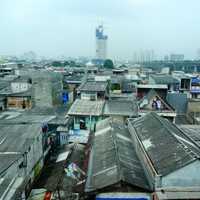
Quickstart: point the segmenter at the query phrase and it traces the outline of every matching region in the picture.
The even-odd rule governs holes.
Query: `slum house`
[[[128,69],[124,69],[116,68],[112,70],[112,73],[115,75],[124,75],[128,73]]]
[[[63,80],[63,86],[64,94],[65,92],[68,98],[68,102],[72,103],[76,98],[77,97],[77,93],[76,89],[80,86],[83,80],[84,76],[85,75],[79,74],[75,74],[71,73],[73,74],[64,75]]]
[[[109,94],[109,100],[125,100],[134,101],[135,99],[135,95],[134,95],[131,93],[125,93],[115,94],[111,93],[113,94]]]
[[[64,123],[60,124],[56,129],[57,145],[61,145],[61,146],[63,145],[68,144],[69,140],[69,131],[73,129],[73,125],[74,121],[72,120],[75,120],[71,117],[66,117],[66,120],[65,118]],[[55,120],[51,120],[53,121],[49,122],[50,124],[54,123]]]
[[[26,116],[19,113],[13,112],[5,112],[0,115],[0,138],[1,142],[0,149],[0,161],[1,159],[0,168],[1,181],[0,186],[0,195],[2,199],[11,199],[17,193],[21,195],[23,192],[26,197],[30,190],[30,188],[33,182],[39,175],[43,166],[45,157],[47,154],[48,148],[51,144],[49,140],[45,137],[46,133],[43,130],[42,122],[50,120],[55,116],[32,116],[30,115]]]
[[[0,95],[0,111],[1,111],[5,110],[7,105],[6,104],[6,98],[3,94],[1,97]],[[9,81],[7,81],[3,79],[4,80],[0,79],[0,91],[6,88],[10,85]]]
[[[46,123],[48,126],[48,131],[49,135],[55,144],[55,146],[58,146],[67,143],[69,130],[71,130],[73,126],[73,118],[65,116],[69,108],[65,105],[61,105],[63,106],[53,107],[38,107],[36,106],[30,110],[26,111],[27,116],[28,115],[43,116],[54,116],[56,117],[52,119]]]
[[[199,99],[200,97],[200,77],[199,76],[195,76],[191,78],[191,87],[190,94],[191,92],[191,97],[195,99]]]
[[[194,98],[188,100],[187,109],[187,118],[191,124],[200,124],[200,99],[192,99]]]
[[[94,198],[103,193],[112,193],[112,195],[118,195],[121,191],[125,194],[119,199],[126,199],[126,193],[132,194],[132,200],[139,192],[145,193],[141,198],[145,196],[151,189],[149,185],[144,172],[134,148],[132,139],[128,130],[123,123],[117,121],[111,118],[107,118],[97,123],[96,130],[93,141],[91,149],[88,167],[86,184],[85,185],[85,191],[88,196]]]
[[[124,79],[124,76],[118,75],[114,75],[111,77],[110,84],[110,94],[121,94],[122,92],[122,83]]]
[[[184,73],[186,72],[180,71],[174,71],[173,73],[172,71],[172,76],[178,79],[180,83],[179,91],[182,93],[187,95],[187,98],[190,98],[191,94],[190,96],[191,86],[191,79],[192,79],[191,75],[187,74]]]
[[[30,89],[32,85],[32,79],[30,77],[24,76],[19,76],[19,77],[11,82],[11,89],[14,93],[18,93],[26,91]]]
[[[166,194],[169,192],[174,194],[171,194],[171,199],[177,199],[178,197],[176,191],[178,192],[190,190],[191,192],[185,195],[183,199],[190,199],[192,195],[194,200],[200,198],[196,198],[197,194],[197,188],[199,188],[200,182],[200,175],[199,177],[198,172],[200,165],[199,156],[200,150],[195,141],[189,137],[180,129],[175,125],[163,118],[152,112],[140,118],[134,120],[130,119],[128,121],[128,127],[134,141],[134,145],[136,149],[137,154],[143,166],[149,183],[152,189],[155,190],[155,196],[159,199],[163,199],[159,195],[160,191]]]
[[[143,97],[147,95],[150,90],[153,89],[164,99],[165,99],[167,95],[168,89],[167,85],[163,84],[140,84],[136,86],[137,90],[136,88],[137,92],[137,99],[139,100],[143,98]]]
[[[136,100],[129,100],[123,99],[125,100],[109,100],[105,101],[104,109],[103,112],[103,116],[106,117],[112,117],[121,121],[124,122],[126,121],[126,119],[131,117],[133,118],[138,117],[138,108]]]
[[[29,91],[18,93],[12,93],[6,94],[7,100],[7,108],[10,109],[31,109],[32,107],[32,91],[30,88]]]
[[[180,86],[180,84],[179,80],[175,78],[171,75],[163,74],[154,74],[156,75],[151,75],[149,78],[149,83],[152,84],[163,84],[168,86],[168,90],[171,91],[178,91]]]
[[[121,87],[122,93],[125,93],[136,94],[136,88],[134,82],[131,80],[124,79],[123,81],[122,79],[122,83]]]
[[[76,99],[75,101],[70,108],[68,112],[68,115],[74,118],[74,129],[81,130],[94,130],[96,122],[102,119],[103,109],[105,101],[100,100],[94,101],[85,100],[81,99]]]
[[[135,82],[135,76],[131,75],[127,75],[125,76],[112,76],[111,82],[110,85],[110,90],[109,99],[123,99],[128,98],[126,99],[131,99],[131,100],[135,98],[137,94],[137,92],[136,88],[137,82]]]
[[[98,73],[98,74],[94,76],[94,80],[98,82],[105,82],[110,80],[111,78],[111,74],[107,73],[103,72],[105,73],[101,72],[103,73]]]
[[[35,116],[39,119],[37,116],[41,116],[41,119],[46,117],[52,116],[52,119],[44,122],[43,125],[43,126],[47,126],[48,130],[48,133],[46,133],[47,140],[51,140],[51,143],[52,141],[54,147],[52,149],[56,150],[56,146],[57,147],[60,145],[66,144],[68,141],[69,130],[71,130],[73,126],[73,118],[65,116],[67,111],[68,110],[66,106],[62,106],[58,107],[51,107],[53,108],[47,107],[34,107],[34,108],[30,110],[25,112],[23,116],[27,118],[30,114],[31,118],[29,119],[33,120],[33,116]]]
[[[176,113],[175,109],[171,106],[153,89],[152,89],[138,102],[139,104],[139,114],[140,116],[144,116],[146,114],[150,112],[155,112],[159,115],[168,119],[173,122],[175,121]]]
[[[1,65],[0,68],[0,76],[3,77],[9,75],[14,75],[15,73],[15,69],[11,67],[9,67],[5,65]]]
[[[19,77],[13,80],[12,80],[9,86],[1,90],[0,91],[0,96],[5,97],[6,99],[6,107],[9,109],[30,109],[32,106],[32,81],[30,78],[26,77]]]
[[[85,73],[88,74],[97,74],[99,70],[99,68],[94,66],[96,65],[90,62],[86,64],[87,67],[85,69]]]
[[[105,100],[109,93],[108,82],[92,81],[86,81],[81,84],[77,90],[80,93],[81,99],[86,100]]]

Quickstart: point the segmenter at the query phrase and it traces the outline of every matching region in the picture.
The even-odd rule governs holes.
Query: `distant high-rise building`
[[[164,61],[167,62],[169,61],[169,56],[167,55],[164,56]]]
[[[197,50],[197,58],[195,59],[200,60],[200,48],[198,49]]]
[[[155,51],[151,50],[146,49],[146,50],[135,51],[133,54],[133,62],[137,63],[150,62],[154,60],[155,59],[154,56],[154,52]]]
[[[96,29],[96,59],[105,60],[107,57],[107,42],[108,36],[103,34],[105,33],[104,32],[103,25],[99,25]]]
[[[170,56],[170,60],[173,61],[183,61],[184,59],[184,54],[171,54]]]

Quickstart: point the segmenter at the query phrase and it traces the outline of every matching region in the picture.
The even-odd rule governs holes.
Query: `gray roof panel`
[[[97,124],[97,131],[95,134],[94,143],[90,157],[90,162],[88,172],[88,176],[85,191],[89,192],[104,188],[108,186],[114,185],[120,181],[148,190],[149,186],[142,167],[134,149],[130,134],[129,133],[127,128],[122,124],[112,120],[111,118],[102,121]],[[110,119],[110,125],[108,122]],[[103,123],[103,125],[100,124]]]
[[[108,85],[108,83],[106,82],[88,81],[87,82],[83,82],[79,87],[78,90],[81,91],[97,92],[105,92]]]
[[[130,119],[129,122],[134,129],[139,138],[157,173],[161,175],[165,175],[174,171],[192,162],[197,159],[200,154],[199,153],[198,147],[187,138],[185,136],[182,131],[173,124],[167,120],[161,117],[154,113],[150,113],[140,118],[134,120]]]
[[[138,115],[137,103],[135,101],[121,100],[108,100],[105,102],[104,111],[103,115],[113,115],[126,116],[133,117]]]

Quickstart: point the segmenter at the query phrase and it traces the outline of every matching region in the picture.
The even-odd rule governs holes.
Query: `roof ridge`
[[[118,147],[116,141],[116,135],[114,135],[113,128],[113,122],[114,121],[110,122],[110,126],[111,126],[110,132],[112,137],[115,150],[116,156],[117,169],[118,173],[117,172],[118,178],[119,180],[123,180],[122,177],[121,171],[121,167],[120,163],[119,154]]]

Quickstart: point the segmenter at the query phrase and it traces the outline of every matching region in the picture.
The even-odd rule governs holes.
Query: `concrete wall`
[[[170,173],[170,174],[163,177],[162,178],[162,187],[199,187],[200,183],[200,175],[199,171],[200,167],[200,161],[198,160],[182,168],[175,171],[176,172]]]
[[[39,163],[41,169],[43,166],[43,157],[42,138],[42,134],[40,133],[41,134],[37,135],[28,148],[26,155],[24,153],[24,157],[22,154],[22,157],[9,168],[4,176],[6,178],[12,178],[17,176],[20,177],[27,178],[25,177],[30,177],[31,181],[33,181],[35,177],[35,176],[39,169],[38,164]],[[20,164],[22,164],[22,161],[26,166],[19,168]]]
[[[31,88],[31,84],[30,84],[26,82],[12,82],[11,84],[11,88],[14,93],[22,92],[26,91]]]
[[[187,113],[194,112],[194,113],[199,112],[200,112],[200,100],[198,99],[194,99],[196,100],[190,100],[188,103]]]
[[[97,93],[95,92],[81,92],[81,99],[85,100],[89,100],[94,99],[92,100],[97,100]]]
[[[42,133],[40,133],[40,134],[36,136],[34,140],[29,149],[31,151],[28,151],[27,158],[27,175],[31,174],[34,169],[36,165],[42,158],[43,161],[43,155],[42,138]]]
[[[14,109],[18,108],[16,109],[30,109],[32,106],[31,98],[29,97],[8,97],[7,100],[7,108],[12,109],[12,108]],[[22,107],[25,106],[25,108]]]
[[[60,142],[60,144],[61,146],[68,143],[68,132],[60,132],[59,136]]]

